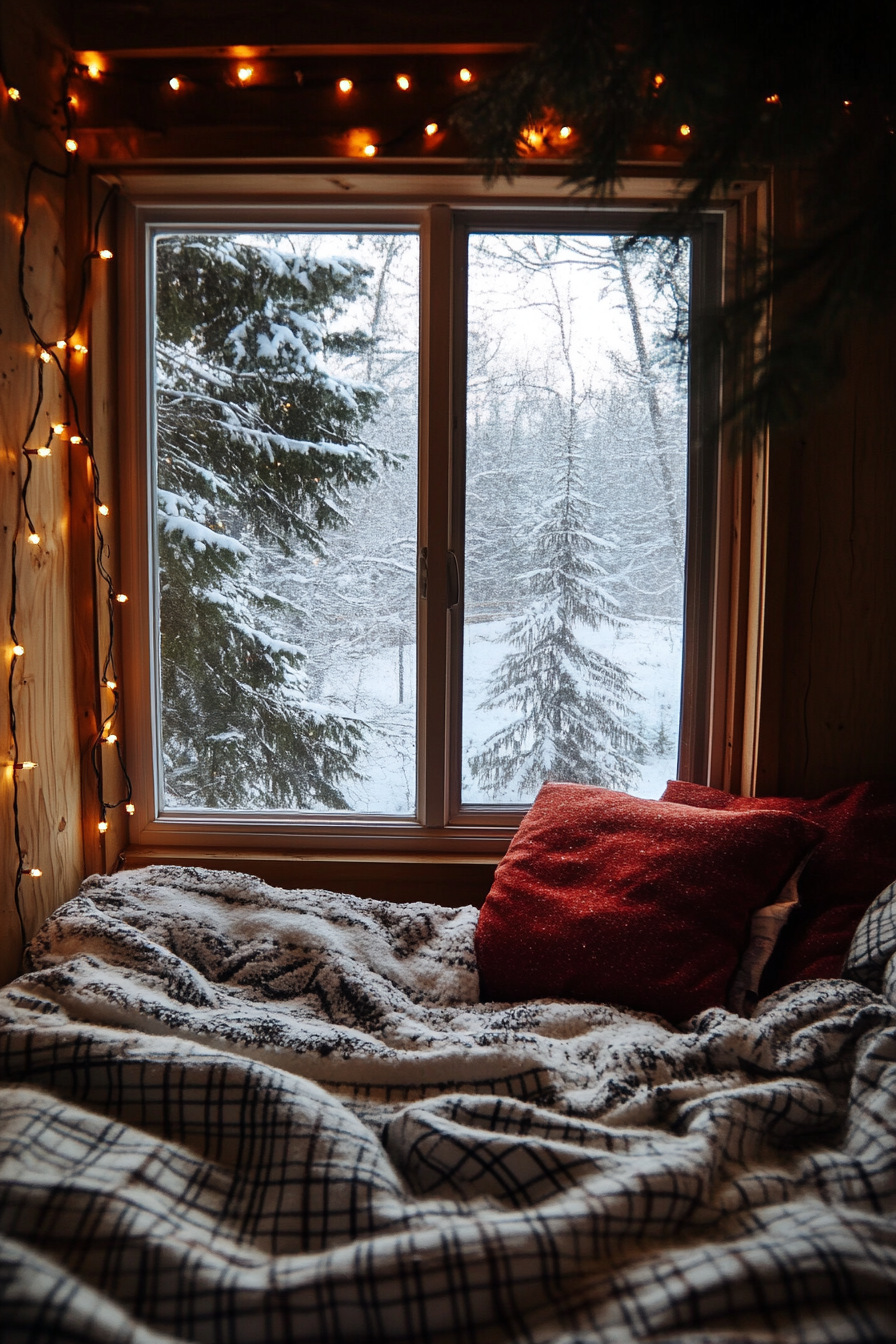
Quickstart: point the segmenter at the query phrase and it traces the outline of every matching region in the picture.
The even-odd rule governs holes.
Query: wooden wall
[[[883,315],[857,324],[845,352],[845,377],[803,425],[772,436],[769,517],[768,631],[765,653],[757,793],[814,796],[835,787],[867,778],[896,778],[896,315]]]
[[[20,773],[19,802],[21,835],[29,866],[40,867],[41,878],[23,878],[22,913],[29,938],[52,909],[75,893],[83,873],[78,750],[74,723],[68,459],[65,444],[56,446],[50,459],[35,459],[29,502],[41,545],[29,545],[20,526],[20,485],[25,467],[22,446],[36,400],[38,359],[18,298],[18,259],[26,174],[33,156],[55,168],[64,167],[66,157],[59,138],[43,129],[50,122],[64,67],[62,38],[34,6],[6,5],[0,16],[4,77],[23,92],[19,103],[0,90],[0,437],[0,519],[0,588],[4,594],[0,643],[3,688],[0,704],[5,744],[9,742],[6,688],[11,649],[8,620],[11,585],[11,540],[18,535],[18,637],[26,652],[16,665],[13,688],[18,724],[20,758],[37,761],[37,770]],[[62,336],[66,327],[65,183],[38,173],[33,192],[25,284],[36,328],[48,337]],[[17,860],[12,817],[12,746],[8,746],[0,784],[0,983],[18,971],[22,941],[13,896]],[[44,403],[28,446],[45,441],[50,424],[68,419],[64,387],[56,369],[47,366]]]
[[[896,775],[896,322],[880,320],[875,327],[858,325],[849,344],[845,377],[822,408],[794,429],[772,435],[769,454],[767,614],[763,653],[757,791],[813,794],[863,777]],[[24,883],[24,917],[30,934],[48,911],[74,894],[83,869],[109,869],[120,845],[100,847],[85,787],[87,853],[82,846],[82,753],[93,732],[97,705],[76,700],[75,662],[83,694],[96,648],[86,624],[92,577],[70,545],[86,529],[84,460],[58,451],[36,466],[32,499],[43,544],[20,546],[19,635],[27,651],[15,670],[23,755],[39,761],[39,769],[21,782],[21,824],[30,862],[42,868],[44,877]],[[17,520],[22,438],[33,408],[37,361],[18,304],[16,273],[25,170],[35,151],[58,166],[63,159],[58,140],[45,131],[63,71],[62,40],[47,17],[46,4],[6,5],[0,14],[3,74],[25,92],[20,105],[0,95],[0,455],[2,461],[0,574],[5,612],[10,590],[10,539]],[[140,8],[94,1],[72,7],[69,35],[73,48],[119,47],[119,60],[149,61],[156,81],[160,46],[176,52],[179,32],[185,48],[234,40],[248,22],[256,27],[244,40],[317,43],[318,56],[337,29],[340,41],[413,41],[418,5],[393,32],[380,23],[386,8],[401,19],[402,5],[310,6],[312,27],[286,33],[296,7],[261,2],[250,12],[230,0],[197,3],[190,16],[206,15],[196,31],[183,36],[184,6],[167,0],[155,6],[151,23]],[[48,333],[64,327],[83,243],[87,190],[83,174],[67,186],[41,177],[37,184],[27,285],[38,326]],[[139,124],[136,111],[127,125],[86,131],[106,157],[159,159],[191,144],[208,156],[234,161],[234,135],[221,126]],[[486,43],[535,35],[541,10],[504,4],[498,7],[463,5],[444,20],[427,11],[425,41]],[[19,952],[18,923],[11,901],[15,863],[11,808],[11,768],[0,777],[0,982],[16,971]],[[305,120],[283,130],[291,153],[299,157],[298,130],[333,154],[341,129],[334,121],[318,127]],[[114,404],[95,395],[93,409],[104,466],[114,471]],[[271,150],[269,119],[276,114],[276,91],[257,97],[258,126],[242,128],[259,155]],[[51,373],[42,423],[67,417],[59,379]],[[109,319],[111,273],[101,279],[95,330]],[[458,47],[426,54],[435,78],[442,60],[453,70]],[[348,34],[340,16],[348,7],[365,29]],[[115,384],[111,367],[93,386]],[[9,658],[5,613],[0,645]]]

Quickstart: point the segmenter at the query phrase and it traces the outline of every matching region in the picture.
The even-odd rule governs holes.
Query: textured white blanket
[[[682,1342],[896,1340],[896,887],[881,895],[859,930],[846,979],[802,983],[763,1002],[750,1022],[714,1008],[680,1028],[612,1006],[545,1002],[509,1006],[479,1003],[473,944],[477,910],[377,903],[321,892],[282,892],[240,875],[160,867],[87,882],[79,898],[56,912],[31,946],[31,971],[0,994],[0,1278],[3,1340],[16,1341],[457,1341]]]

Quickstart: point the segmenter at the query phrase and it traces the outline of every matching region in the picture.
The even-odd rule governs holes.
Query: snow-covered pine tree
[[[511,647],[492,676],[483,708],[515,712],[511,721],[491,735],[470,761],[470,768],[484,788],[500,801],[529,799],[548,780],[590,783],[624,790],[638,774],[634,758],[640,741],[629,725],[630,705],[635,694],[626,671],[582,641],[581,633],[613,623],[613,600],[607,588],[607,571],[596,557],[608,545],[589,531],[589,518],[595,507],[583,493],[580,400],[570,348],[570,317],[552,280],[560,359],[568,381],[568,393],[555,396],[542,428],[545,439],[553,444],[550,479],[555,483],[553,495],[542,503],[541,519],[534,529],[534,566],[519,578],[526,586],[528,599],[520,615],[511,620],[505,638]]]
[[[363,731],[360,724],[308,699],[303,652],[292,632],[303,625],[302,613],[263,584],[276,558],[322,555],[327,531],[343,524],[346,490],[374,480],[384,457],[358,440],[381,398],[378,388],[339,376],[327,367],[327,358],[363,349],[370,336],[333,328],[368,280],[368,269],[355,258],[318,258],[296,238],[292,256],[258,238],[180,234],[158,239],[156,353],[162,716],[166,790],[170,802],[207,807],[344,807],[339,782],[351,778]]]

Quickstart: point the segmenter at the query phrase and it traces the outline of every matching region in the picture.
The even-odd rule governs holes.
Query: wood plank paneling
[[[762,746],[761,792],[812,795],[864,778],[896,776],[896,512],[896,324],[883,318],[857,327],[848,343],[845,377],[824,405],[799,428],[774,437],[773,451],[782,459],[774,494],[778,563],[769,580],[782,615],[782,629],[766,676],[779,685],[780,712],[769,720]]]
[[[19,530],[17,635],[27,652],[17,661],[14,690],[21,758],[36,760],[38,769],[22,774],[19,791],[21,833],[29,864],[41,868],[42,877],[23,881],[22,908],[29,937],[52,909],[75,893],[82,874],[78,756],[74,719],[67,454],[57,440],[50,459],[35,459],[29,504],[42,543],[32,547]],[[0,569],[4,608],[0,645],[4,688],[9,666],[8,606],[11,588],[10,546],[19,522],[19,484],[25,467],[20,448],[34,409],[37,388],[38,356],[22,313],[17,290],[18,248],[28,161],[35,152],[56,168],[65,163],[58,137],[37,129],[51,120],[51,105],[59,96],[62,68],[57,36],[42,23],[38,8],[5,6],[0,20],[7,78],[23,91],[20,103],[13,104],[0,92],[0,322],[0,518],[3,524]],[[45,338],[62,338],[67,320],[63,183],[42,174],[35,178],[25,280],[35,324]],[[0,784],[0,859],[4,879],[0,895],[0,982],[16,974],[22,949],[13,901],[16,854],[13,835],[11,747],[5,693],[0,702],[6,744]],[[50,424],[68,419],[63,381],[52,365],[46,368],[45,397],[30,443],[46,442]]]

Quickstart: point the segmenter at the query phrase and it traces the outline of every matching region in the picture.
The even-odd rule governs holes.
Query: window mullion
[[[426,826],[441,827],[446,823],[448,807],[448,560],[450,513],[452,234],[452,212],[447,205],[433,205],[424,223],[421,241],[421,319],[420,416],[421,456],[419,482],[420,547],[426,550],[426,597],[418,590],[418,627],[419,633],[418,686],[418,818]]]

